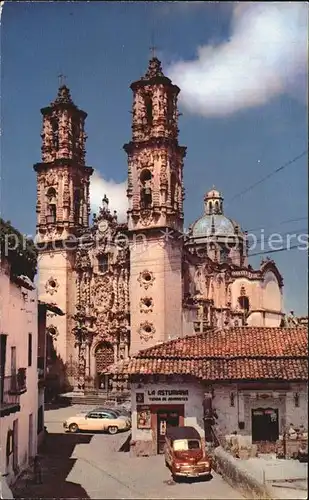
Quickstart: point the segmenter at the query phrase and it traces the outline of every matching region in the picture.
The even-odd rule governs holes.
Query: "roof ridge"
[[[198,356],[191,355],[179,355],[159,355],[157,356],[153,355],[142,357],[144,356],[134,356],[129,359],[140,359],[138,360],[146,359],[155,359],[159,360],[160,359],[165,360],[170,359],[189,360],[187,359],[202,360],[221,360],[244,359],[270,359],[274,360],[287,359],[308,359],[308,355],[303,354],[297,355],[298,354],[293,355],[289,354],[285,355],[255,355],[247,354],[239,355],[223,356],[209,355],[205,356],[197,355]]]

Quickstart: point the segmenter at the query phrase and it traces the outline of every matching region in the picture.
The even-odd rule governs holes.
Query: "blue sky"
[[[243,58],[248,47],[243,38],[235,36],[237,18],[234,3],[133,3],[31,2],[4,4],[1,23],[2,149],[1,214],[23,232],[34,235],[35,226],[36,180],[32,165],[40,160],[41,107],[48,105],[57,93],[59,72],[65,74],[75,103],[87,112],[87,163],[95,168],[101,177],[101,186],[117,197],[111,204],[119,208],[127,173],[126,156],[121,146],[130,140],[132,93],[128,86],[145,72],[153,33],[163,65],[183,92],[180,123],[180,142],[188,148],[184,171],[186,193],[185,212],[187,226],[203,213],[203,194],[214,185],[224,193],[226,215],[236,220],[248,231],[262,227],[265,233],[307,233],[307,155],[247,193],[232,200],[234,196],[305,150],[307,146],[307,123],[306,82],[293,66],[282,72],[289,61],[297,61],[297,39],[291,57],[271,53],[271,47],[283,45],[283,41],[267,39],[267,23],[263,22],[263,36],[256,40],[261,52],[267,54],[266,71],[261,53],[255,56],[260,65],[252,67],[243,59],[239,65],[242,70],[235,76],[236,59],[229,69],[228,42],[237,40]],[[285,306],[299,314],[307,314],[307,252],[302,249],[271,254],[284,277]],[[186,61],[197,62],[197,47],[213,46],[211,54],[213,65],[226,70],[222,84],[217,86],[213,68],[186,66]],[[250,79],[258,85],[253,96],[262,95],[252,104],[252,94],[245,91]],[[251,259],[253,267],[259,264],[261,255]],[[120,184],[120,190],[109,184],[110,179]],[[277,63],[276,81],[273,80],[273,69]],[[201,80],[192,82],[192,72]],[[210,57],[209,50],[199,58]],[[290,34],[293,27],[287,25]],[[289,223],[284,221],[298,219]]]

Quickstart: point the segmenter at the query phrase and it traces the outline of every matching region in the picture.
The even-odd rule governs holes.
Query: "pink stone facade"
[[[85,164],[85,113],[74,104],[67,86],[60,87],[56,100],[43,110],[42,161],[34,166],[37,173],[37,241],[41,246],[39,252],[39,300],[56,303],[65,314],[61,317],[48,314],[47,327],[53,334],[54,347],[62,364],[61,375],[63,387],[83,390],[103,387],[101,374],[111,361],[123,359],[143,348],[183,335],[190,335],[209,327],[243,324],[279,326],[282,314],[282,279],[273,261],[264,261],[257,271],[248,266],[246,236],[238,224],[224,216],[223,195],[213,188],[205,195],[203,215],[185,233],[183,208],[184,194],[183,171],[186,148],[178,143],[178,114],[177,99],[180,89],[163,74],[160,61],[153,57],[145,75],[131,85],[133,96],[131,141],[124,146],[128,162],[128,215],[126,224],[119,224],[116,213],[110,213],[108,199],[104,196],[101,209],[90,224],[89,182],[93,169]],[[126,389],[126,381],[114,381],[112,388]]]

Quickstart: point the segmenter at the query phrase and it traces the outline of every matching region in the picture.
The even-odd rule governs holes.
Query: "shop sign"
[[[150,389],[145,393],[136,393],[136,402],[140,404],[144,403],[146,398],[150,402],[156,403],[165,402],[171,402],[169,403],[178,402],[183,402],[188,401],[189,391],[187,390],[165,389],[159,390]]]

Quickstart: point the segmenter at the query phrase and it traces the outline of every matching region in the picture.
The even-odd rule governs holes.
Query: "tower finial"
[[[152,44],[150,48],[151,59],[155,58],[156,56],[156,52],[157,48],[156,46]]]
[[[150,49],[149,47],[151,59],[152,59],[156,57],[156,52],[157,48],[155,44],[155,31],[154,26],[151,31],[151,44]]]
[[[59,87],[61,87],[65,85],[66,81],[66,76],[64,74],[60,73],[58,76],[59,83]]]

